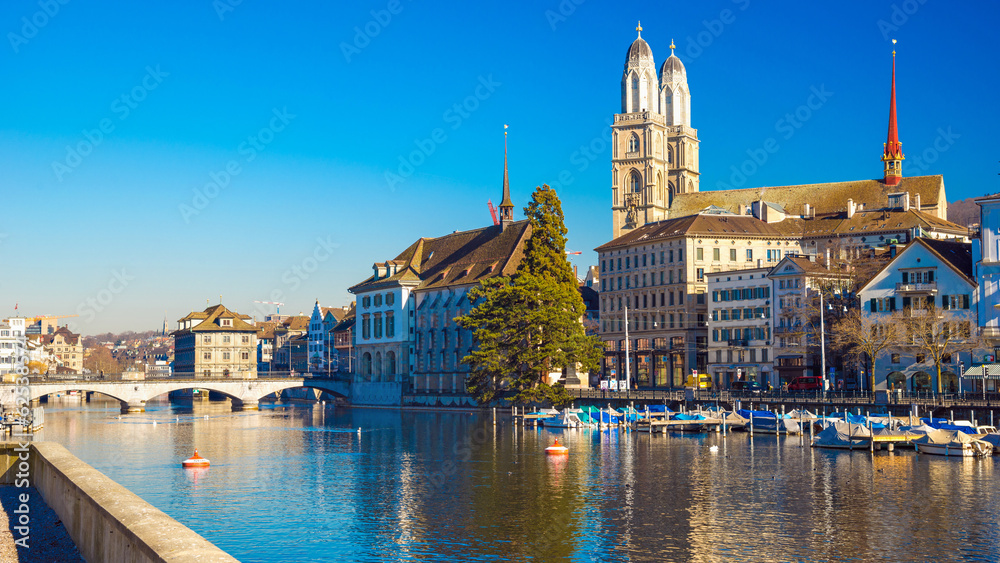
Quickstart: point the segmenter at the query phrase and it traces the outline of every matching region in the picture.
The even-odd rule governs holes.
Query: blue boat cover
[[[695,414],[695,415],[688,414],[684,413],[677,413],[672,416],[673,420],[694,421],[702,420],[706,420],[705,416]]]
[[[760,411],[756,410],[752,411],[747,409],[739,409],[737,412],[738,415],[744,418],[748,419],[751,417],[751,413],[754,418],[776,418],[775,413],[768,411]]]

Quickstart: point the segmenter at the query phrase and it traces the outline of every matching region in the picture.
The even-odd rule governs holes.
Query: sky
[[[61,321],[80,334],[156,329],[221,300],[229,308],[261,318],[282,301],[281,313],[309,313],[316,298],[326,307],[350,303],[348,288],[370,276],[372,263],[393,258],[416,239],[491,225],[487,202],[501,200],[504,124],[508,124],[510,185],[518,219],[535,186],[548,183],[561,197],[573,263],[583,269],[596,262],[595,248],[612,238],[610,121],[620,108],[622,69],[639,20],[658,67],[669,56],[671,39],[687,70],[692,99],[692,126],[699,130],[702,190],[814,183],[881,177],[882,144],[886,136],[893,38],[897,39],[897,105],[905,175],[944,174],[949,202],[998,191],[998,142],[997,3],[929,0],[817,2],[740,0],[603,2],[587,0],[475,2],[402,0],[265,2],[258,0],[154,0],[128,3],[97,0],[7,0],[0,5],[0,67],[5,85],[0,94],[0,316],[21,315],[79,315]],[[751,160],[771,138],[779,148],[760,163]]]

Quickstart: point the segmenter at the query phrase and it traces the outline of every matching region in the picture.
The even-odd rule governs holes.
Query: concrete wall
[[[89,562],[137,563],[152,562],[234,562],[238,560],[71,454],[61,445],[51,442],[33,442],[30,447],[30,480],[48,505],[57,514],[84,558]],[[17,444],[3,443],[0,447],[0,469],[4,470],[3,483],[14,483]]]
[[[360,405],[393,406],[399,406],[401,403],[402,391],[402,383],[396,382],[385,382],[381,383],[367,382],[355,382],[352,384],[350,400],[351,404]]]

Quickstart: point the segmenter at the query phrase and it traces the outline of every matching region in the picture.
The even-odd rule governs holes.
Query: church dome
[[[686,73],[686,69],[680,59],[673,54],[666,59],[661,67],[660,73],[663,78],[670,76],[684,77]]]
[[[637,62],[644,59],[652,60],[653,56],[650,48],[647,42],[639,36],[631,45],[628,50],[626,60],[626,65],[630,62]]]

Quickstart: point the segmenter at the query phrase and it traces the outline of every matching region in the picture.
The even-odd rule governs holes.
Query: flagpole
[[[625,325],[625,366],[626,388],[630,388],[630,367],[629,346],[628,323],[627,305],[626,304],[624,309]]]

